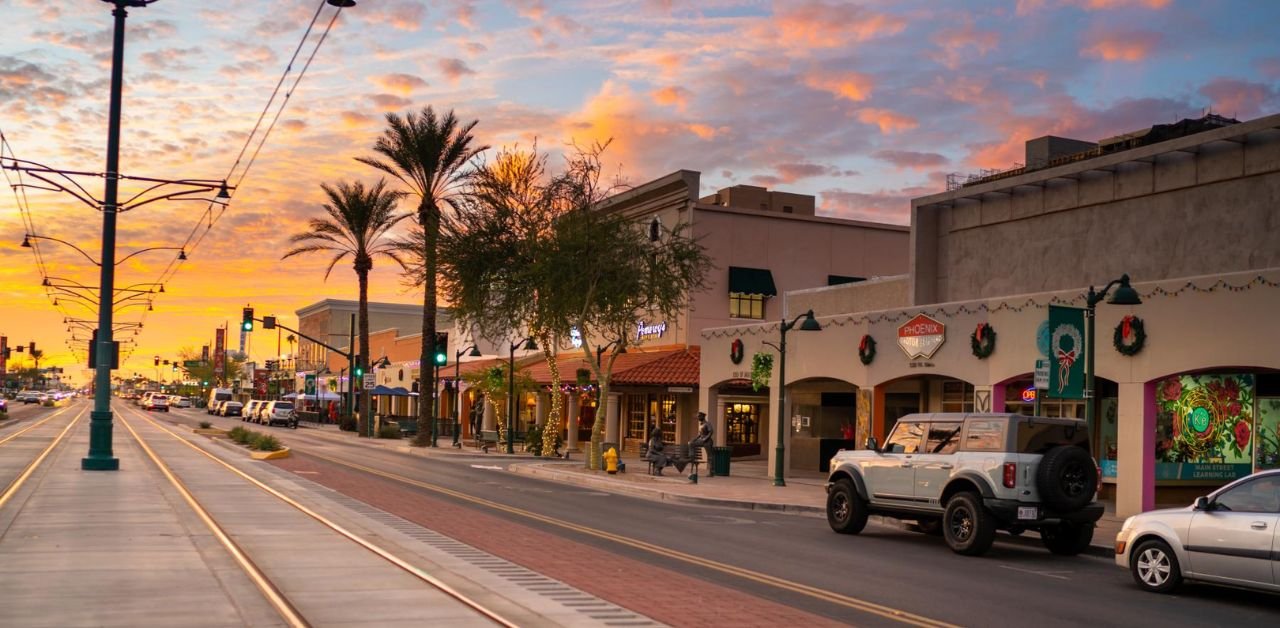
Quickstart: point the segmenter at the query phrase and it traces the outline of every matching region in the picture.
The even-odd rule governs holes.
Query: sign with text
[[[1050,372],[1049,361],[1045,359],[1037,359],[1035,363],[1033,388],[1041,390],[1049,390]]]
[[[661,338],[667,330],[667,322],[663,321],[656,323],[650,324],[643,320],[637,320],[637,329],[635,341],[639,342],[647,338]]]
[[[366,390],[373,390],[376,386],[376,374],[371,372],[364,374],[363,379],[363,388]]]
[[[225,336],[226,330],[223,328],[217,328],[215,335],[214,360],[214,370],[215,378],[219,378],[223,375],[225,366]]]
[[[945,324],[924,314],[920,314],[898,327],[898,344],[910,359],[922,358],[930,360],[945,341]]]

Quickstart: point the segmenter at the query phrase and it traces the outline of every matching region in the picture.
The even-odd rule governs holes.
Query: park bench
[[[495,430],[491,431],[485,430],[479,431],[479,437],[476,441],[478,448],[487,453],[490,446],[496,447],[502,444],[499,440],[498,432]],[[523,446],[525,443],[525,433],[515,432],[512,436],[513,443],[518,443]]]
[[[672,466],[683,460],[685,465],[692,467],[691,475],[697,476],[698,467],[703,461],[703,447],[692,448],[687,444],[665,444],[663,452],[668,458]],[[639,451],[641,459],[648,463],[648,474],[657,476],[657,470],[653,461],[648,457],[648,443],[641,443]]]
[[[414,418],[401,417],[396,420],[400,430],[401,435],[404,437],[415,437],[418,433],[418,421]]]

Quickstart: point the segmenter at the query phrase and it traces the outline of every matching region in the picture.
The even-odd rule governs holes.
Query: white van
[[[231,389],[214,388],[210,392],[206,409],[207,413],[212,414],[214,413],[219,402],[233,400],[233,395]]]

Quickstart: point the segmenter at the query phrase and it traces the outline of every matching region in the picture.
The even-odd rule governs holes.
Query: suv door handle
[[[955,465],[948,463],[947,464],[943,464],[938,468],[946,470],[953,469]]]
[[[1265,522],[1258,521],[1251,523],[1251,528],[1258,530],[1263,530],[1267,528],[1267,524]]]

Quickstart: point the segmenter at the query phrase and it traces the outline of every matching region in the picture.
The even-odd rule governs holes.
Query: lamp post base
[[[108,411],[102,412],[92,411],[90,426],[90,445],[88,457],[82,458],[81,470],[105,470],[114,471],[119,469],[119,461],[113,454],[111,445],[112,441],[112,413]]]
[[[777,447],[775,450],[776,459],[775,466],[775,472],[773,481],[773,485],[777,487],[785,487],[786,485],[783,475],[783,471],[785,463],[785,451],[783,447]]]

